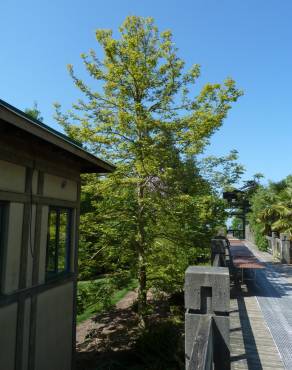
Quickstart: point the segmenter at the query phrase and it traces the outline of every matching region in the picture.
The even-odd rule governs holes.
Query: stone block
[[[216,312],[225,313],[229,312],[230,302],[230,281],[228,268],[222,267],[192,266],[191,266],[186,270],[185,277],[185,308],[199,311],[203,308],[202,306],[203,302],[210,297],[204,297],[206,290],[201,289],[205,287],[211,289],[211,312]]]

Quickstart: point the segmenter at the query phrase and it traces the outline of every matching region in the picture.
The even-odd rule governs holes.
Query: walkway
[[[266,269],[258,274],[257,286],[253,289],[266,322],[272,335],[276,345],[280,353],[286,369],[292,369],[292,265],[283,265],[273,259],[271,255],[265,252],[261,252],[252,244],[246,241],[246,244],[260,260],[266,263]]]
[[[252,370],[283,370],[284,367],[272,337],[265,321],[262,313],[255,296],[251,295],[249,291],[243,286],[241,291],[234,287],[231,292],[230,323],[231,361],[231,370],[239,369]]]
[[[287,273],[287,267],[282,267],[272,261],[271,255],[259,253],[250,243],[244,243],[236,240],[237,244],[242,243],[248,246],[259,259],[267,264],[267,268],[257,272],[257,287],[254,283],[244,284],[239,287],[231,286],[231,310],[230,314],[231,324],[230,330],[231,352],[231,369],[265,370],[275,370],[292,369],[291,363],[288,356],[292,357],[292,351],[286,334],[290,331],[292,341],[292,294],[290,304],[291,314],[287,313],[291,321],[291,326],[282,316],[282,311],[288,312],[288,306],[285,311],[284,307],[288,302],[282,303],[283,299],[289,291],[289,282],[279,275],[285,270],[292,282],[292,266],[289,268],[290,274]],[[279,334],[284,330],[286,333],[284,336]],[[290,352],[289,356],[286,354]]]

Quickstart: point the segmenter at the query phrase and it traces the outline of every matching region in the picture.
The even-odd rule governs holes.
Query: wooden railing
[[[230,369],[229,330],[230,283],[229,271],[226,265],[226,256],[228,249],[224,240],[214,239],[212,242],[212,267],[202,266],[191,266],[186,270],[185,277],[185,305],[186,309],[185,320],[185,344],[186,370],[226,370]]]

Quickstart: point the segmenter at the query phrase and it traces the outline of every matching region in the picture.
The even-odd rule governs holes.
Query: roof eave
[[[109,173],[114,171],[116,167],[112,164],[108,162],[98,158],[92,154],[83,149],[78,145],[66,138],[66,135],[58,135],[57,131],[53,130],[51,131],[48,126],[44,125],[36,120],[32,119],[16,108],[1,100],[0,101],[0,107],[5,108],[0,110],[0,118],[21,129],[64,150],[88,162],[90,170],[90,172],[95,172],[104,173]],[[81,172],[86,173],[86,171],[81,170]]]

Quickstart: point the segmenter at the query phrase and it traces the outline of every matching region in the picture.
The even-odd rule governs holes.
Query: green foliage
[[[234,184],[238,182],[244,172],[244,167],[237,162],[238,158],[238,153],[236,150],[232,150],[227,156],[219,157],[211,156],[203,158],[199,164],[200,168],[200,172],[209,182],[216,189],[223,189],[227,191],[228,189],[233,187]]]
[[[237,217],[233,217],[232,222],[231,228],[234,230],[239,230],[240,228],[240,231],[243,227],[242,219],[241,219]]]
[[[106,311],[119,301],[128,291],[137,288],[137,282],[130,277],[129,274],[124,273],[120,273],[108,277],[90,281],[81,281],[78,283],[77,298],[77,306],[78,322],[81,322],[96,313]]]
[[[138,362],[142,363],[141,369],[145,369],[145,367],[157,370],[164,370],[166,369],[171,370],[184,369],[184,347],[181,332],[181,325],[177,324],[170,320],[168,320],[155,325],[152,325],[142,332],[135,345],[134,349]]]
[[[77,303],[77,313],[80,314],[89,306],[94,306],[95,311],[99,311],[104,309],[107,310],[111,305],[111,299],[113,294],[115,290],[115,287],[111,279],[100,279],[84,284],[79,284],[78,288]]]
[[[259,215],[261,211],[265,208],[269,201],[269,195],[268,190],[261,186],[254,195],[251,199],[251,211],[248,216],[249,223],[254,235],[255,242],[259,249],[263,250],[267,250],[267,242],[265,237],[269,232],[269,230],[263,222],[259,219]]]
[[[133,346],[129,349],[124,351],[114,351],[110,352],[105,356],[98,356],[98,370],[166,370],[182,370],[185,368],[184,353],[184,349],[183,326],[182,322],[176,322],[173,320],[162,320],[151,323],[146,329],[140,331]]]
[[[115,163],[118,169],[106,178],[84,177],[83,190],[83,206],[86,211],[81,218],[81,262],[91,255],[81,272],[84,276],[104,270],[126,269],[138,277],[139,284],[139,311],[142,315],[146,302],[146,290],[156,286],[159,279],[163,288],[169,285],[174,289],[176,280],[181,285],[182,274],[188,263],[200,258],[214,229],[224,223],[225,215],[222,202],[210,182],[201,175],[197,157],[203,150],[214,132],[220,128],[232,104],[243,93],[236,89],[234,81],[228,78],[223,84],[206,84],[199,93],[195,91],[195,85],[200,73],[200,66],[194,65],[186,72],[185,62],[179,57],[170,31],[159,33],[152,18],[129,16],[120,28],[120,38],[114,38],[111,30],[97,30],[96,38],[103,51],[104,59],[100,60],[94,50],[81,56],[88,74],[93,78],[96,90],[76,76],[72,66],[67,67],[76,86],[84,95],[67,114],[62,114],[60,105],[56,105],[56,117],[70,136],[82,142],[87,149]],[[241,169],[236,165],[226,170],[232,175]],[[234,155],[226,161],[234,161]],[[234,183],[235,174],[229,182]],[[227,162],[223,159],[219,165]]]
[[[34,102],[34,104],[32,108],[26,108],[24,112],[29,116],[32,118],[37,119],[35,120],[43,121],[43,116],[42,118],[41,113],[39,109],[38,108],[37,102]]]
[[[261,248],[266,248],[266,241],[263,235],[270,235],[273,230],[279,233],[288,233],[291,237],[292,233],[292,177],[291,175],[279,182],[270,182],[268,186],[259,188],[252,198],[252,211],[249,217],[250,223],[255,235],[256,241]]]

